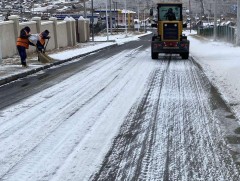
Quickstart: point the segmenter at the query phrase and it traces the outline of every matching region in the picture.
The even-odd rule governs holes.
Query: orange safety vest
[[[23,38],[19,37],[18,36],[16,45],[19,46],[25,47],[27,50],[29,47],[29,42],[28,38]],[[27,36],[28,34],[25,30],[26,34]]]
[[[45,43],[45,39],[43,39],[42,34],[43,33],[39,34],[39,41],[43,46]]]

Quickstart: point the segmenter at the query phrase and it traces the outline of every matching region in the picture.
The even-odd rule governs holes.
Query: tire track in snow
[[[43,100],[37,101],[31,104],[27,103],[22,105],[22,109],[26,107],[31,108],[37,107],[38,110],[42,103],[43,105],[42,109],[46,112],[50,114],[38,116],[33,109],[32,114],[36,116],[35,118],[32,117],[28,118],[26,122],[20,126],[18,124],[9,126],[15,130],[9,131],[1,124],[0,131],[3,127],[6,131],[1,133],[6,134],[0,141],[0,151],[2,151],[1,158],[2,161],[0,166],[1,170],[1,178],[8,180],[14,180],[18,178],[21,180],[27,180],[44,179],[53,177],[63,164],[70,154],[74,155],[80,150],[75,150],[87,136],[87,132],[91,130],[94,126],[95,122],[106,110],[119,95],[122,89],[126,89],[126,86],[135,74],[139,73],[139,69],[143,63],[142,61],[132,61],[131,59],[127,59],[120,55],[118,56],[123,58],[113,59],[107,69],[105,65],[103,70],[99,69],[95,74],[86,78],[88,80],[83,80],[83,85],[88,81],[90,85],[83,87],[80,80],[78,86],[70,87],[64,83],[55,88],[53,96],[48,96],[49,92],[42,97],[48,97],[44,100],[50,102],[43,104]],[[71,91],[68,102],[58,105],[59,100],[65,93],[64,88],[68,87]],[[111,94],[105,99],[105,104],[97,103],[95,102],[107,93],[102,93],[102,91]],[[22,124],[21,123],[26,117],[21,114],[17,116],[13,122]],[[87,116],[84,121],[77,123],[77,120],[81,119],[78,114],[86,114]],[[12,109],[17,111],[17,115],[22,111],[20,106]],[[55,115],[49,115],[53,112],[59,112],[60,110],[61,114]],[[58,160],[54,163],[50,163],[54,158]],[[35,168],[36,173],[29,171],[33,168]],[[62,145],[66,145],[67,149],[62,149]],[[79,75],[72,78],[73,79],[79,79]],[[51,110],[47,107],[43,107],[50,104]],[[61,136],[65,131],[68,130],[67,134]],[[93,109],[93,111],[89,111],[89,107]],[[9,142],[13,144],[8,145],[6,144]],[[51,106],[55,104],[54,109]],[[83,108],[79,110],[79,106]],[[74,135],[74,139],[70,137]],[[77,127],[72,127],[73,124]],[[84,122],[86,122],[82,129]],[[56,91],[60,89],[62,91]],[[7,111],[10,113],[13,111]]]
[[[154,71],[149,81],[149,87],[142,100],[139,104],[132,108],[129,114],[126,119],[125,124],[121,128],[119,135],[115,139],[113,144],[113,148],[108,153],[102,167],[99,172],[94,177],[93,175],[93,180],[129,180],[133,179],[136,175],[137,169],[136,167],[141,167],[142,164],[147,171],[149,163],[149,155],[151,155],[152,147],[149,143],[153,142],[154,134],[155,124],[152,118],[156,116],[158,101],[159,93],[161,86],[157,86],[161,80],[166,67],[168,67],[168,62],[162,62],[161,67]],[[157,99],[151,100],[152,97]],[[143,159],[143,163],[139,162]]]
[[[239,180],[239,169],[235,164],[228,148],[225,138],[224,130],[222,130],[211,103],[211,95],[208,93],[211,86],[204,76],[191,60],[174,60],[169,62],[162,60],[160,65],[151,78],[148,91],[140,104],[132,108],[125,122],[121,128],[119,135],[115,138],[112,148],[108,153],[99,172],[92,177],[92,180],[234,180]],[[152,114],[157,114],[156,119]],[[157,71],[161,73],[157,77]]]
[[[33,121],[33,118],[26,119],[28,115],[36,116],[36,114],[32,114],[28,112],[20,114],[20,117],[24,117],[21,119],[15,116],[15,120],[19,121],[20,125],[24,119],[28,120],[23,126],[23,128],[19,127],[15,128],[11,133],[8,129],[8,136],[1,140],[1,147],[8,150],[8,153],[1,154],[1,158],[5,157],[5,162],[10,164],[14,164],[13,160],[15,161],[17,158],[20,161],[23,156],[28,154],[33,151],[39,144],[47,138],[48,134],[52,134],[56,130],[71,116],[77,111],[74,107],[81,106],[76,108],[81,110],[81,107],[85,105],[92,97],[88,98],[82,98],[87,95],[83,91],[91,88],[96,87],[96,80],[96,76],[92,73],[93,75],[90,80],[84,80],[85,82],[90,81],[89,85],[85,84],[78,89],[77,90],[75,86],[73,89],[76,95],[74,97],[64,104],[60,104],[61,107],[69,108],[72,110],[65,110],[61,115],[57,114],[57,117],[49,118],[47,123],[44,122],[48,117],[39,112],[40,118],[36,119],[41,126],[36,126],[36,121]],[[107,82],[112,82],[110,74],[116,75],[121,72],[115,70],[117,69],[121,69],[121,67],[125,67],[127,63],[133,64],[126,60],[122,61],[122,59],[118,59],[115,63],[115,69],[110,69],[110,73],[106,72],[104,76],[105,82],[106,83],[102,85],[105,87],[110,83]],[[58,112],[59,108],[57,103],[62,96],[63,96],[64,92],[57,93],[54,91],[55,95],[51,98],[55,98],[55,102],[53,99],[49,99],[39,102],[45,105],[47,100],[49,107],[54,109],[55,111],[46,107],[46,111],[53,112]],[[32,130],[30,134],[25,136],[31,136],[31,138],[34,134],[37,139],[27,138],[23,138],[21,135],[28,130]],[[35,143],[29,144],[25,143],[32,139]],[[98,89],[94,89],[94,91],[99,91],[105,88],[98,87]],[[94,70],[95,73],[103,67],[101,64],[101,67]],[[4,167],[1,167],[1,172],[5,171]],[[40,132],[41,127],[46,131]],[[48,126],[49,122],[52,122],[51,127]],[[16,145],[9,145],[9,141]],[[91,96],[96,96],[97,92]],[[22,116],[22,114],[26,114],[27,116]],[[5,155],[8,155],[8,158],[6,159]],[[26,145],[30,145],[29,149]],[[117,78],[113,77],[113,80]],[[54,122],[55,126],[52,126]],[[18,154],[15,153],[17,150]],[[126,68],[126,73],[128,70]],[[98,74],[102,75],[103,74],[97,73]],[[77,91],[81,89],[82,91]],[[75,98],[81,96],[77,99]],[[17,125],[12,125],[15,127]],[[119,67],[117,64],[119,64],[120,68]],[[85,89],[82,88],[85,86]],[[65,86],[61,87],[64,88]],[[48,145],[51,146],[52,144]],[[118,56],[121,57],[121,55]],[[39,104],[36,105],[39,106]],[[35,126],[35,128],[32,127]]]

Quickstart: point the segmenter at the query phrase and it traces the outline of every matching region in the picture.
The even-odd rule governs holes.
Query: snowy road
[[[238,145],[233,140],[239,138],[229,136],[228,134],[232,135],[238,124],[224,103],[197,66],[191,60],[183,61],[176,57],[171,58],[178,61],[167,61],[163,56],[163,61],[160,61],[152,73],[148,83],[148,88],[139,104],[132,108],[121,128],[119,135],[115,138],[113,146],[108,153],[102,166],[99,172],[92,177],[93,180],[183,180],[231,180],[235,181],[240,180],[238,166],[233,162],[240,162],[236,159],[237,153],[234,161],[229,151]],[[236,145],[229,150],[230,142]],[[239,146],[237,152],[239,157]]]
[[[48,180],[58,181],[103,180],[239,180],[238,170],[228,148],[224,121],[234,122],[234,118],[226,118],[231,115],[221,102],[213,97],[213,89],[199,69],[191,60],[181,60],[177,57],[162,57],[158,60],[150,60],[150,49],[140,46],[134,49],[121,51],[117,54],[94,62],[87,68],[61,82],[0,111],[0,180],[15,181],[25,181]]]

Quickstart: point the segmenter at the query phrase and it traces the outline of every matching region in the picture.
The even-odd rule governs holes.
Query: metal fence
[[[235,44],[235,39],[236,41],[235,35],[236,27],[224,25],[225,26],[217,26],[217,31],[216,35],[218,39],[231,43]],[[208,26],[210,27],[204,27],[198,28],[198,35],[200,35],[206,37],[213,37],[214,35],[214,27],[212,26]]]

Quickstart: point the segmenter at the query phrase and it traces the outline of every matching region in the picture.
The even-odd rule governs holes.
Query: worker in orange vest
[[[46,38],[47,39],[50,39],[49,32],[50,31],[47,30],[43,31],[43,32],[39,34],[39,38],[36,45],[37,46],[37,50],[44,53],[45,49],[44,47],[45,43]]]
[[[21,63],[23,67],[27,67],[26,58],[27,58],[26,49],[30,48],[29,47],[29,44],[34,46],[28,39],[30,35],[30,31],[31,31],[29,27],[27,26],[22,29],[21,28],[20,35],[17,39],[17,43],[16,44],[19,54],[21,58]]]

